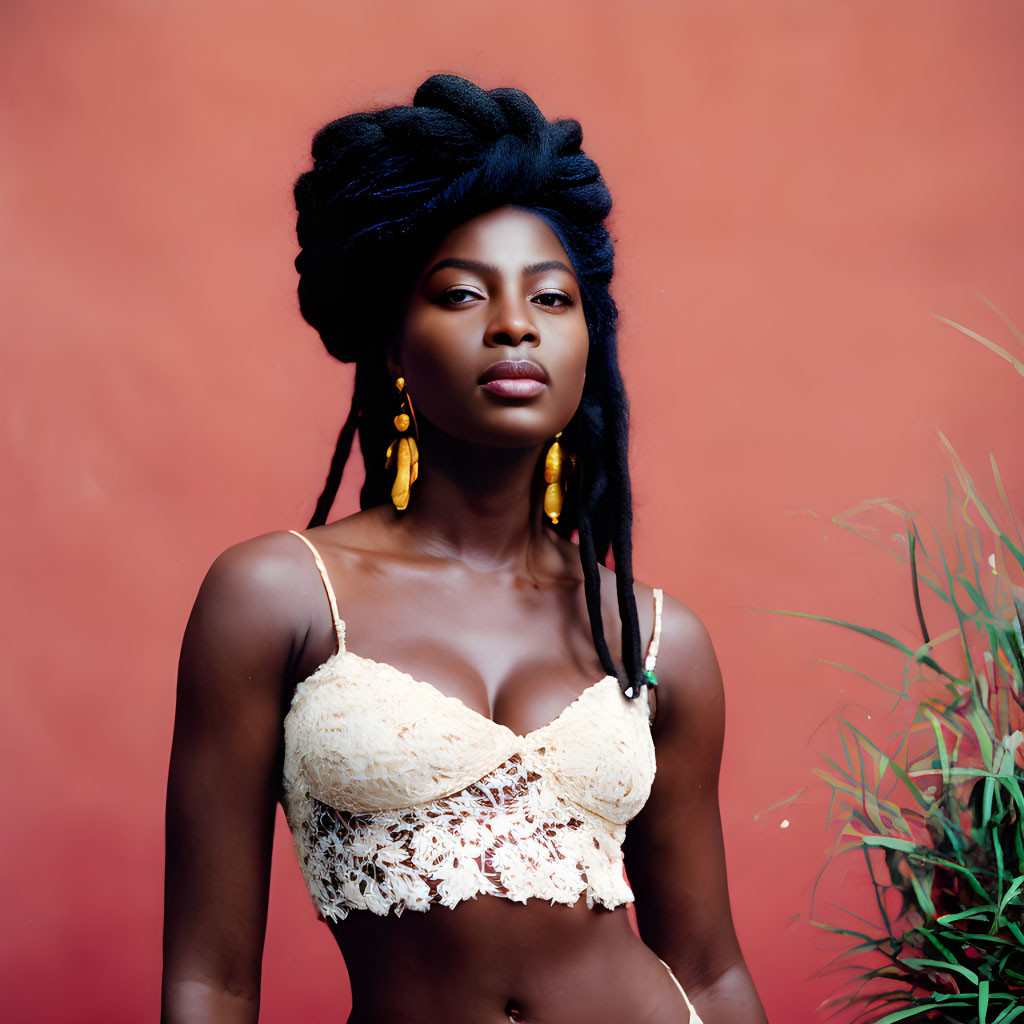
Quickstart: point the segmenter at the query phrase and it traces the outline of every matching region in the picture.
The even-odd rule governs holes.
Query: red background
[[[1019,507],[1023,499],[1021,381],[1005,361],[932,317],[947,315],[1024,354],[976,290],[1022,323],[1024,255],[1024,8],[1016,2],[482,2],[66,2],[6,2],[0,7],[2,348],[0,459],[2,477],[4,713],[0,722],[6,813],[0,852],[0,969],[4,1020],[145,1021],[158,1015],[163,796],[173,712],[175,659],[187,612],[206,567],[222,548],[247,536],[306,523],[347,403],[351,370],[330,361],[296,311],[291,183],[306,164],[312,131],[341,112],[410,99],[415,84],[437,70],[528,90],[547,114],[577,117],[615,195],[623,360],[633,403],[637,577],[666,588],[699,611],[715,639],[728,691],[728,728],[721,794],[735,919],[750,968],[773,1021],[808,1022],[836,982],[811,978],[837,942],[808,923],[810,890],[829,849],[825,792],[812,773],[836,742],[831,716],[843,709],[887,733],[885,694],[815,659],[828,658],[898,681],[901,661],[841,630],[757,610],[781,608],[830,614],[886,629],[918,645],[906,568],[829,519],[865,499],[891,495],[941,522],[946,466],[935,439],[941,427],[980,479],[993,451]],[[345,975],[327,930],[315,922],[283,821],[279,821],[264,972],[264,1021],[341,1020],[347,1007]],[[866,898],[859,874],[839,866],[823,896],[856,907]],[[336,512],[355,507],[350,479]],[[754,816],[806,786],[793,803]],[[838,921],[825,901],[814,916]]]

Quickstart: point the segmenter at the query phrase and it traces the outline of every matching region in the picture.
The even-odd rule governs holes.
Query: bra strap
[[[339,654],[345,651],[345,623],[339,616],[336,598],[321,556],[314,546],[303,534],[293,530],[287,531],[300,539],[309,549],[313,556],[317,568],[319,572],[329,601],[333,623],[337,637]]]
[[[654,626],[652,636],[648,648],[645,663],[645,671],[654,673],[660,640],[662,622],[663,590],[655,588],[653,592],[654,606]]]

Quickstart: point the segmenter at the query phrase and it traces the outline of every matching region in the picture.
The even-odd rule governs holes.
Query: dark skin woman
[[[595,648],[593,616],[578,545],[550,528],[542,506],[544,456],[554,436],[572,425],[585,392],[592,340],[575,263],[546,218],[518,205],[502,205],[469,218],[443,235],[396,297],[402,312],[383,359],[390,382],[401,379],[415,406],[420,466],[406,509],[382,503],[305,533],[320,555],[344,622],[347,648],[373,664],[407,674],[522,739],[553,722],[593,689],[607,667]],[[681,602],[665,597],[655,686],[637,688],[650,713],[657,772],[643,808],[629,823],[623,851],[642,941],[632,932],[624,901],[612,909],[584,900],[512,899],[489,893],[396,916],[357,910],[328,923],[344,957],[353,989],[352,1023],[461,1024],[518,1021],[558,1024],[682,1024],[691,1018],[687,997],[705,1024],[754,1024],[766,1020],[734,934],[729,905],[717,791],[724,725],[723,687],[712,644],[698,617]],[[183,642],[169,783],[163,1017],[166,1022],[256,1022],[276,804],[282,796],[283,719],[300,686],[339,654],[339,640],[323,582],[306,546],[289,533],[274,533],[234,546],[216,560],[200,590]],[[599,617],[612,638],[622,615],[615,574],[602,566]],[[646,639],[656,632],[653,593],[633,583],[640,634]],[[622,653],[611,639],[610,658],[621,664]]]

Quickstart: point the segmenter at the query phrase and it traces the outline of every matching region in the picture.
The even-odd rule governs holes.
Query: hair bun
[[[416,91],[413,101],[414,107],[446,112],[471,126],[481,138],[497,138],[509,129],[501,104],[495,96],[471,82],[458,76],[438,74],[426,80]]]
[[[296,181],[299,291],[301,313],[317,330],[329,352],[342,361],[359,360],[369,346],[377,350],[395,328],[407,288],[418,264],[448,231],[476,215],[509,204],[534,208],[574,229],[595,234],[582,248],[604,250],[605,282],[611,277],[611,249],[602,223],[612,203],[596,165],[581,151],[582,133],[576,120],[547,120],[526,92],[510,88],[487,90],[455,75],[434,75],[417,88],[412,105],[349,115],[329,123],[317,133],[312,145],[313,167]]]

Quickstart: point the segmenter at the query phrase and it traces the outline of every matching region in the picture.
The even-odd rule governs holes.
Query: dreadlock
[[[295,182],[300,310],[335,358],[356,364],[354,397],[310,526],[323,525],[337,492],[354,436],[358,434],[366,474],[359,501],[363,509],[386,503],[390,487],[382,458],[372,457],[388,446],[393,385],[386,371],[385,348],[401,327],[402,305],[394,302],[394,280],[413,281],[420,266],[448,232],[478,215],[507,205],[533,211],[550,225],[569,256],[580,285],[590,344],[582,402],[563,435],[577,458],[556,532],[566,538],[577,532],[591,632],[602,665],[633,698],[639,694],[644,672],[632,574],[632,511],[628,465],[628,407],[616,352],[617,310],[609,290],[615,264],[612,243],[604,222],[611,209],[611,197],[595,163],[583,153],[581,125],[570,119],[547,120],[527,94],[517,89],[485,90],[457,76],[435,75],[418,87],[412,105],[354,114],[330,122],[315,135],[312,147],[313,167]],[[622,669],[613,663],[602,624],[600,563],[605,564],[610,550],[613,556],[622,640]],[[359,294],[370,301],[351,303],[350,294]]]

